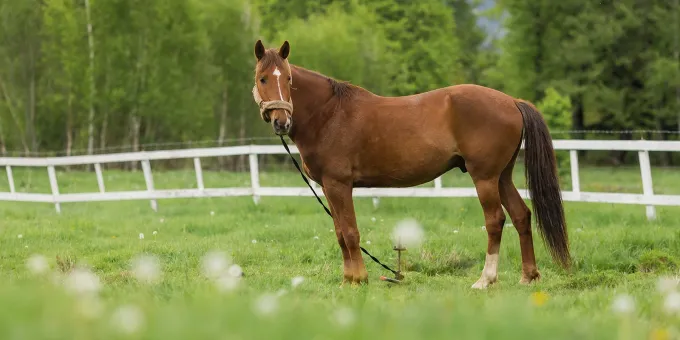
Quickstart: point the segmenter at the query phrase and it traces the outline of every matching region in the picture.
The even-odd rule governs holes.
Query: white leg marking
[[[480,279],[476,283],[472,285],[472,288],[479,289],[484,289],[497,280],[497,270],[499,255],[497,254],[486,254],[485,263]]]
[[[281,73],[277,67],[276,66],[273,72],[273,75],[276,76],[277,80],[277,85],[280,96],[281,101],[284,101],[280,85],[280,79]]]

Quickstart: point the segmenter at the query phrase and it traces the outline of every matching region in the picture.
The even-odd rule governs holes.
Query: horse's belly
[[[459,156],[449,154],[448,156],[438,155],[432,155],[432,157],[415,157],[417,158],[395,161],[385,160],[383,164],[378,164],[373,167],[360,170],[355,172],[355,187],[410,187],[417,186],[432,181],[454,167],[459,167],[464,170],[464,160]]]

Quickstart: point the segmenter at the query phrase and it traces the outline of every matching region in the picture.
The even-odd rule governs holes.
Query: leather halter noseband
[[[292,95],[290,99],[290,102],[286,101],[279,100],[263,101],[257,90],[257,85],[254,85],[252,93],[253,93],[253,97],[259,108],[262,119],[268,122],[268,119],[266,119],[264,113],[271,110],[276,109],[282,109],[287,111],[292,116],[293,110]]]

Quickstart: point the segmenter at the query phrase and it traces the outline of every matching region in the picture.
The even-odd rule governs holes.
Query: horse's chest
[[[311,166],[306,162],[304,158],[301,157],[302,163],[302,169],[307,177],[311,179],[315,182],[319,184],[321,184],[321,175],[320,170],[313,166]]]

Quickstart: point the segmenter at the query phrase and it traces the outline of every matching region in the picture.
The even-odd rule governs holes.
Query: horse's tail
[[[547,125],[538,109],[526,101],[517,100],[516,105],[522,114],[524,123],[525,163],[525,173],[527,184],[532,202],[534,214],[537,218],[537,228],[554,260],[560,264],[563,268],[568,269],[571,264],[565,218],[556,164],[556,160],[551,137]]]

